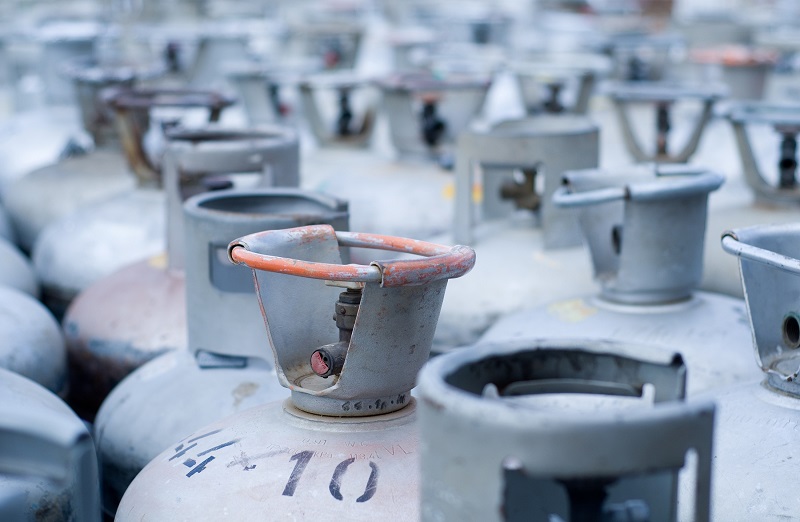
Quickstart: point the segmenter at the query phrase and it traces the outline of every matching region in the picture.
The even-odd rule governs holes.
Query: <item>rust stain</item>
[[[253,395],[258,390],[259,386],[257,383],[249,382],[242,382],[233,390],[232,394],[234,398],[234,408],[238,408],[242,401],[247,398]]]
[[[267,231],[243,237],[230,243],[228,250],[230,260],[237,264],[244,264],[253,269],[317,279],[341,281],[380,282],[383,287],[418,285],[446,278],[460,277],[471,270],[475,262],[475,252],[471,248],[459,245],[451,247],[411,239],[380,235],[350,232],[333,232],[332,226],[319,225],[282,230]],[[414,254],[426,258],[422,259],[373,262],[370,266],[350,264],[346,265],[310,262],[261,254],[247,250],[247,243],[262,244],[296,242],[304,244],[319,240],[330,239],[331,233],[335,233],[339,246],[369,248]]]

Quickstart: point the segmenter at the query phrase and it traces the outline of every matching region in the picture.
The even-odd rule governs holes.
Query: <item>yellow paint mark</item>
[[[582,299],[574,299],[550,304],[547,309],[550,314],[555,316],[560,320],[564,322],[575,323],[580,322],[597,313],[597,308],[591,307]]]
[[[443,187],[442,192],[442,197],[446,200],[450,200],[454,199],[455,195],[455,186],[454,182],[449,182]],[[474,184],[472,188],[472,199],[475,204],[482,202],[483,198],[483,192],[481,184]]]
[[[152,257],[148,259],[148,264],[152,267],[159,269],[166,269],[168,265],[168,257],[166,252],[157,255]]]

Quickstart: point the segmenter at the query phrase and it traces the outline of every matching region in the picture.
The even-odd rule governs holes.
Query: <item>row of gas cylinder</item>
[[[258,125],[223,121],[234,99],[218,91],[134,86],[139,74],[100,64],[71,67],[84,123],[96,146],[30,172],[11,169],[0,185],[9,225],[0,249],[0,332],[0,520],[98,520],[102,512],[119,520],[376,520],[764,520],[793,518],[798,507],[789,482],[798,401],[796,348],[800,348],[800,266],[796,145],[800,106],[725,100],[725,87],[642,82],[613,84],[606,91],[618,110],[620,143],[641,166],[600,168],[600,151],[607,132],[587,114],[595,73],[572,61],[533,75],[553,97],[540,99],[532,115],[491,123],[474,123],[490,88],[488,79],[436,71],[392,76],[377,83],[339,73],[277,82],[275,73],[257,75],[272,119],[282,111],[276,87],[297,86],[307,126],[320,148],[301,155],[301,133],[284,122]],[[716,204],[710,194],[724,191],[720,165],[684,164],[700,149],[703,130],[714,125],[733,129],[743,174]],[[401,161],[366,151],[379,107]],[[638,142],[639,103],[655,112],[654,151]],[[588,75],[593,82],[578,81],[573,110],[560,103],[561,88]],[[383,89],[382,102],[367,99],[358,111],[356,87]],[[690,127],[678,100],[699,100],[700,112]],[[12,124],[9,158],[22,143]],[[724,118],[713,118],[717,102],[725,104]],[[13,242],[34,257],[30,264]],[[262,117],[248,104],[250,120]]]

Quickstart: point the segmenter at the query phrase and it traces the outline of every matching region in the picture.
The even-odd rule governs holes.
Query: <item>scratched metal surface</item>
[[[250,409],[196,431],[160,454],[136,477],[120,503],[116,518],[117,522],[140,521],[142,517],[158,520],[266,520],[418,520],[419,462],[415,404],[409,396],[410,404],[398,412],[361,419],[339,419],[303,414],[284,403],[275,403]]]

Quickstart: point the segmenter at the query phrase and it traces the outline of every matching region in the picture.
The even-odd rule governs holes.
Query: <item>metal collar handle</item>
[[[655,161],[669,163],[685,163],[697,151],[704,128],[712,116],[714,104],[726,94],[726,90],[720,86],[694,87],[665,83],[637,83],[617,85],[609,92],[620,123],[626,148],[637,162]],[[670,118],[670,104],[682,99],[698,99],[702,102],[703,108],[686,143],[676,152],[668,152],[668,139],[671,127]],[[655,152],[646,152],[636,137],[636,133],[627,110],[628,104],[638,102],[646,102],[655,104],[657,112],[657,134]]]
[[[425,256],[425,259],[386,261],[376,261],[368,265],[345,265],[311,262],[256,253],[251,250],[262,248],[272,242],[295,240],[313,241],[314,237],[329,234],[330,226],[318,225],[292,229],[260,232],[236,240],[229,245],[228,251],[231,262],[246,265],[254,269],[316,279],[345,282],[379,283],[383,288],[424,284],[438,280],[460,277],[471,270],[475,261],[475,252],[471,248],[459,245],[451,247],[410,239],[389,236],[351,232],[335,232],[339,246],[375,249]]]
[[[413,240],[368,234],[337,232],[330,226],[318,225],[253,234],[234,241],[229,245],[228,255],[232,262],[245,264],[253,268],[256,288],[265,320],[280,382],[292,391],[292,403],[300,409],[317,414],[339,416],[370,416],[399,410],[409,403],[418,371],[428,359],[438,316],[443,301],[448,278],[461,276],[471,269],[475,260],[475,252],[466,247],[449,247]],[[374,248],[424,256],[418,260],[377,261],[368,266],[341,264],[342,247]],[[337,321],[331,321],[331,308],[335,306]],[[333,374],[321,370],[334,364]],[[341,286],[348,288],[343,298]]]
[[[512,513],[525,520],[549,520],[547,513],[571,520],[597,519],[600,511],[621,500],[635,500],[652,510],[653,520],[667,520],[677,505],[676,485],[679,470],[686,465],[686,453],[693,449],[697,452],[694,520],[708,521],[710,492],[714,407],[711,403],[684,403],[686,368],[680,356],[645,361],[634,356],[641,347],[608,342],[530,340],[513,343],[480,345],[432,359],[420,374],[418,392],[422,438],[426,441],[422,450],[422,511],[439,514],[442,519],[501,520],[500,513]],[[561,402],[522,400],[508,397],[528,388],[535,393],[596,393],[589,389],[599,382],[623,385],[641,397],[646,384],[655,388],[652,407],[579,409],[565,408]],[[600,496],[561,494],[574,491],[572,485]],[[604,497],[610,484],[614,484],[614,500]],[[464,480],[465,473],[481,480]],[[659,452],[650,451],[657,440]],[[501,393],[486,393],[489,386]]]
[[[796,204],[800,203],[800,186],[797,179],[796,141],[800,130],[800,104],[773,104],[758,102],[739,102],[728,112],[727,117],[732,124],[746,181],[757,196],[767,200]],[[787,172],[781,172],[781,182],[777,186],[769,181],[760,167],[747,132],[748,124],[767,124],[773,127],[777,133],[783,135],[784,141],[795,144],[787,149],[782,148],[778,170]]]
[[[141,183],[157,183],[161,180],[158,169],[150,160],[144,150],[143,139],[150,125],[150,109],[162,107],[185,108],[205,108],[209,110],[209,122],[217,122],[223,109],[233,104],[235,100],[216,92],[181,89],[119,89],[107,90],[103,94],[103,101],[115,111],[118,130],[126,157],[131,168]]]
[[[688,299],[702,277],[702,261],[708,194],[720,187],[724,180],[721,175],[688,167],[673,167],[663,172],[656,170],[655,176],[638,174],[616,175],[595,170],[568,172],[564,177],[564,185],[554,192],[553,201],[559,207],[580,208],[579,221],[591,255],[596,278],[602,285],[602,296],[610,300],[630,304],[661,304]]]
[[[722,237],[722,246],[725,251],[739,258],[740,272],[758,361],[762,369],[769,374],[769,383],[785,392],[800,397],[800,386],[797,381],[800,370],[800,303],[796,300],[800,286],[800,224],[749,227],[725,232]]]

